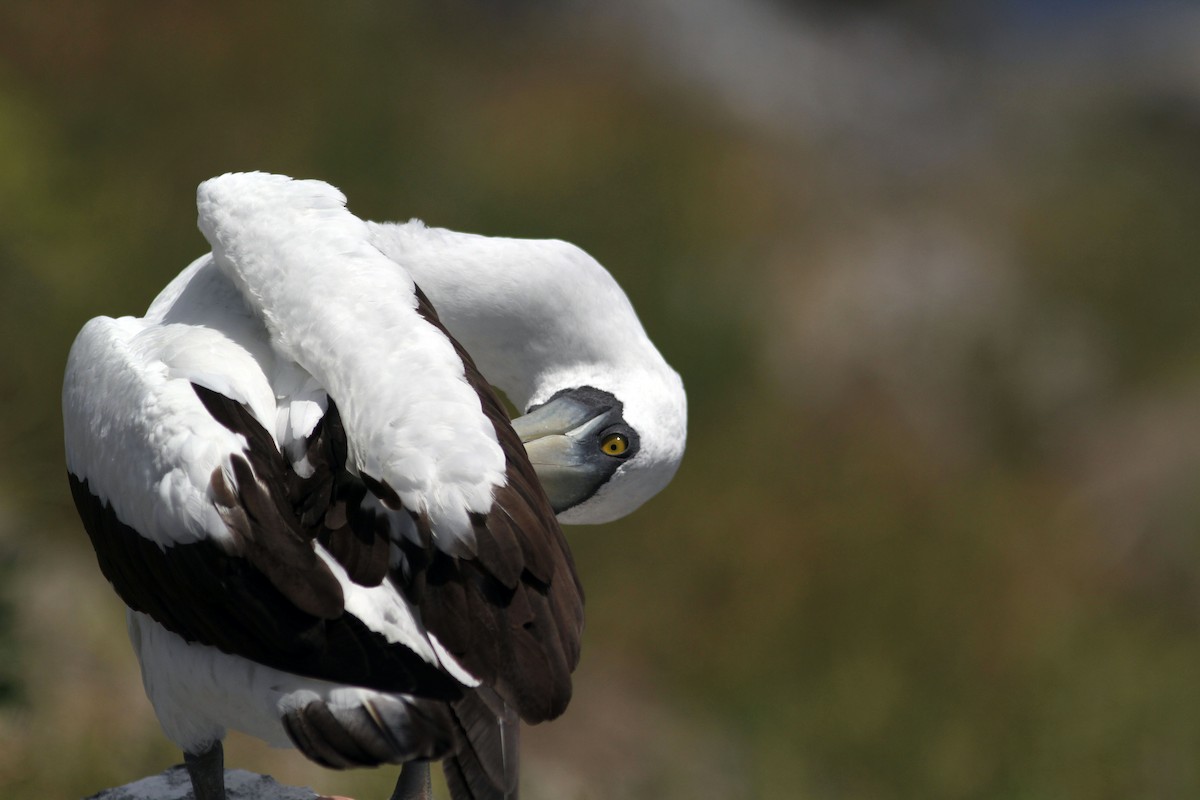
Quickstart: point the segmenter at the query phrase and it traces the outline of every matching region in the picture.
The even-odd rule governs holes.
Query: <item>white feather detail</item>
[[[505,481],[505,457],[449,339],[418,314],[412,277],[376,249],[365,223],[344,209],[345,196],[325,183],[253,173],[225,175],[202,183],[198,191],[199,226],[212,246],[215,262],[260,316],[279,355],[307,370],[338,404],[346,432],[352,467],[392,486],[407,509],[427,513],[438,548],[456,556],[474,552],[474,536],[468,513],[488,513],[494,489]]]
[[[215,330],[180,324],[152,325],[140,319],[99,317],[85,324],[71,349],[64,381],[63,406],[67,462],[71,474],[88,481],[90,491],[111,507],[122,522],[164,547],[208,537],[228,546],[233,539],[208,495],[213,470],[228,469],[230,453],[243,451],[247,442],[212,419],[190,385],[194,381],[246,403],[260,419],[274,414],[274,396],[260,366],[248,352]]]
[[[280,720],[284,713],[319,699],[336,708],[349,708],[368,702],[386,702],[392,695],[368,689],[346,686],[284,672],[211,647],[189,642],[162,627],[149,616],[130,610],[126,616],[130,638],[141,665],[144,686],[165,734],[187,752],[197,752],[223,736],[228,728],[239,730],[277,747],[293,746]]]
[[[417,220],[402,224],[368,223],[373,244],[407,270],[437,306],[442,321],[471,355],[478,368],[522,410],[541,403],[560,390],[589,385],[610,392],[623,402],[625,421],[640,434],[640,451],[590,498],[558,516],[566,523],[601,523],[625,516],[663,488],[672,478],[683,455],[686,438],[686,395],[680,378],[649,339],[627,296],[608,271],[584,250],[560,240],[527,240],[482,236],[426,227]]]
[[[443,669],[463,685],[473,687],[479,685],[479,680],[466,671],[423,627],[418,620],[416,611],[388,579],[376,586],[368,587],[354,583],[339,563],[322,547],[317,544],[316,551],[335,576],[342,588],[346,611],[359,619],[370,629],[384,636],[388,642],[407,647],[427,662]]]

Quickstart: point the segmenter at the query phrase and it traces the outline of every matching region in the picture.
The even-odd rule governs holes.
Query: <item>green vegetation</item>
[[[1200,795],[1200,493],[1200,191],[1194,90],[1169,83],[1117,84],[1102,57],[1067,63],[1035,48],[1021,58],[920,48],[868,78],[888,87],[909,56],[955,77],[916,113],[884,115],[868,97],[849,129],[794,117],[773,128],[636,48],[630,30],[583,26],[570,8],[503,14],[499,4],[258,4],[254,5],[12,3],[0,8],[0,315],[7,333],[0,355],[0,554],[0,581],[16,612],[0,609],[0,797],[79,797],[177,762],[144,700],[119,604],[102,580],[71,508],[63,471],[58,395],[67,348],[87,317],[138,313],[163,284],[205,248],[194,224],[194,185],[225,170],[259,169],[325,179],[345,190],[355,213],[492,234],[570,239],[596,255],[624,284],[652,337],[685,378],[691,401],[689,452],[675,485],[627,522],[570,533],[588,595],[588,629],[576,703],[561,722],[527,736],[527,797],[946,798],[1188,798]],[[332,774],[238,738],[228,747],[228,763],[361,798],[387,796],[391,773]],[[820,15],[822,26],[867,23],[922,41],[891,17]],[[921,19],[953,4],[912,3]],[[820,75],[775,75],[780,86]]]

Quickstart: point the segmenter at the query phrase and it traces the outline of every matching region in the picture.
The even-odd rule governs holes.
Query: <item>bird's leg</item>
[[[195,800],[226,800],[224,780],[223,749],[221,741],[217,739],[208,749],[196,754],[184,752],[185,765],[191,779]]]
[[[411,761],[404,764],[396,784],[391,800],[432,800],[431,774],[428,761]]]

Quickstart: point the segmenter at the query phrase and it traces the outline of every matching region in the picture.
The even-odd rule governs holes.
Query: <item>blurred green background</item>
[[[0,618],[0,798],[74,798],[160,770],[181,758],[157,728],[125,637],[122,607],[102,579],[66,493],[58,400],[66,349],[88,317],[139,313],[170,277],[207,248],[195,227],[194,186],[225,170],[258,169],[324,179],[343,189],[359,217],[406,219],[485,234],[570,239],[616,274],[690,394],[689,453],[673,486],[625,522],[569,531],[588,596],[588,627],[575,701],[565,717],[524,737],[526,798],[1199,798],[1200,788],[1200,17],[1194,5],[1156,2],[653,0],[408,3],[90,3],[14,0],[0,5]],[[334,774],[237,736],[227,746],[227,763],[359,799],[387,797],[394,770]]]

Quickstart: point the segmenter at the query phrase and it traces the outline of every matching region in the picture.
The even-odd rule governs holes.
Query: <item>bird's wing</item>
[[[463,665],[516,709],[523,720],[533,723],[555,718],[565,710],[571,694],[571,674],[578,663],[583,625],[583,594],[566,539],[503,405],[467,354],[455,341],[456,351],[506,457],[504,483],[495,489],[491,506],[486,513],[471,515],[478,552],[471,558],[456,558],[435,548],[402,542],[408,570],[407,593],[420,607],[425,624]],[[426,319],[443,330],[432,306],[418,289],[419,308]]]
[[[369,585],[382,580],[386,553],[388,582],[401,588],[440,647],[531,722],[551,718],[564,711],[571,692],[570,674],[578,660],[582,621],[582,596],[566,541],[502,404],[464,350],[458,346],[407,272],[372,246],[368,226],[344,208],[345,198],[328,184],[259,174],[225,175],[202,184],[198,192],[199,225],[213,247],[213,260],[260,316],[280,357],[305,369],[328,393],[338,413],[325,429],[326,441],[308,460],[325,463],[337,489],[324,536],[331,553],[357,581]]]
[[[489,511],[493,489],[505,481],[505,455],[488,420],[480,413],[480,401],[448,336],[420,316],[412,277],[372,246],[366,224],[344,208],[345,198],[328,184],[255,173],[226,175],[202,183],[198,191],[199,226],[212,246],[214,262],[260,317],[281,360],[304,368],[338,405],[347,437],[349,470],[390,488],[408,509],[424,516],[439,550],[460,556],[476,553],[470,514]]]
[[[282,670],[338,682],[444,698],[458,697],[461,689],[418,624],[410,604],[390,585],[367,590],[352,583],[336,560],[314,545],[315,531],[301,524],[288,489],[297,482],[263,421],[275,417],[274,394],[257,360],[216,328],[180,323],[158,324],[135,318],[96,318],[84,327],[72,348],[64,382],[63,407],[69,477],[73,495],[103,572],[125,602],[189,641],[204,643]]]

